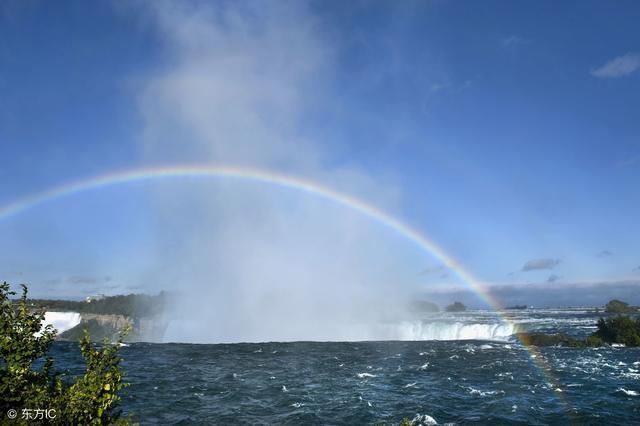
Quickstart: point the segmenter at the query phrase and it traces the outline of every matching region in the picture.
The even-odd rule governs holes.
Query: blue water
[[[216,344],[212,345],[136,343],[122,349],[123,365],[130,386],[123,393],[122,408],[142,424],[360,424],[399,423],[404,416],[413,419],[417,414],[430,416],[440,424],[640,424],[640,348],[609,348],[591,349],[543,348],[534,362],[529,351],[514,341],[504,342],[471,340],[461,341],[407,341],[332,343],[303,342],[289,343]],[[546,328],[587,332],[593,325],[585,313],[516,313],[521,322],[534,329]],[[82,363],[76,343],[56,342],[52,351],[58,367],[79,374]]]

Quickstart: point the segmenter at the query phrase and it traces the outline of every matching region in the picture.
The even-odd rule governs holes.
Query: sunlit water
[[[465,340],[461,341],[408,341],[329,343],[266,343],[201,345],[136,343],[122,349],[127,381],[132,384],[123,393],[122,408],[142,424],[358,424],[398,423],[403,417],[414,418],[417,413],[430,415],[440,424],[640,424],[640,348],[571,349],[567,348],[543,348],[535,363],[527,349],[512,341]],[[553,331],[568,331],[582,337],[591,331],[596,317],[588,311],[571,310],[567,311],[517,311],[512,314],[514,321],[523,327]],[[75,343],[56,342],[53,352],[59,366],[77,374],[82,365]],[[457,322],[488,321],[488,314],[463,314]],[[540,364],[547,365],[551,370],[543,373]]]

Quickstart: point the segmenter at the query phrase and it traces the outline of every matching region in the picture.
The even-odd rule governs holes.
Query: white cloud
[[[536,270],[545,270],[552,269],[556,266],[561,263],[561,259],[549,258],[544,258],[540,259],[535,259],[527,261],[520,270],[524,272]]]
[[[503,38],[501,41],[502,46],[506,48],[514,48],[521,45],[527,44],[530,42],[529,41],[519,36],[515,35],[510,35],[510,36]]]
[[[591,71],[592,75],[599,78],[616,78],[626,76],[640,70],[640,53],[627,53],[627,54],[617,57],[609,61],[597,69]]]
[[[640,165],[640,156],[634,156],[623,160],[619,161],[615,163],[615,167],[622,168],[634,167],[638,165]]]

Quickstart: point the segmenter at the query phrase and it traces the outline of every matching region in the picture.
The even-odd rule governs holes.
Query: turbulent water
[[[136,343],[122,349],[127,381],[132,384],[123,393],[122,408],[142,424],[355,424],[399,423],[404,417],[442,424],[640,424],[640,348],[607,348],[591,349],[545,348],[534,354],[504,334],[515,329],[569,332],[577,336],[585,336],[593,330],[597,316],[592,310],[518,310],[510,313],[514,325],[499,325],[492,314],[479,312],[463,314],[455,317],[438,315],[421,324],[413,321],[397,325],[393,330],[404,330],[406,339],[479,339],[467,340],[380,341],[339,343],[308,342],[219,344],[211,345]],[[59,366],[78,374],[82,365],[75,343],[56,342],[53,354]]]

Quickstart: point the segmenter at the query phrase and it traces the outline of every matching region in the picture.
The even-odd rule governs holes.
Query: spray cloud
[[[408,289],[403,287],[403,243],[361,215],[304,194],[258,184],[219,181],[204,183],[165,185],[153,197],[158,209],[158,269],[149,273],[149,281],[181,293],[170,315],[181,320],[171,322],[165,341],[222,342],[280,340],[332,340],[376,338],[368,326],[392,314],[392,306],[400,305]],[[392,209],[400,196],[395,188],[382,184],[356,167],[340,164],[326,142],[310,139],[303,124],[315,103],[332,101],[329,86],[334,54],[322,38],[307,10],[300,3],[231,3],[214,7],[171,2],[154,2],[147,4],[169,57],[167,69],[149,78],[138,98],[145,126],[140,143],[148,163],[192,163],[227,164],[262,168],[305,177]]]

